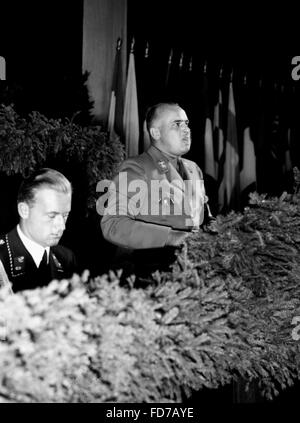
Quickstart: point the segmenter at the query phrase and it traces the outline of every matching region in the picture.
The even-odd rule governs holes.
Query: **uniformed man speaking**
[[[188,119],[185,111],[176,103],[161,103],[151,107],[147,112],[146,117],[147,128],[150,135],[151,145],[149,149],[141,155],[127,159],[121,166],[119,174],[115,177],[109,187],[105,208],[102,207],[105,196],[100,197],[97,204],[98,213],[102,214],[101,227],[105,239],[131,253],[135,252],[135,262],[143,266],[148,265],[150,260],[162,263],[167,258],[164,254],[167,250],[172,251],[183,242],[189,233],[199,229],[204,217],[204,205],[207,199],[205,192],[202,173],[196,163],[180,158],[190,150],[191,142],[191,136]]]
[[[57,245],[65,229],[65,225],[71,208],[72,189],[69,181],[59,172],[52,169],[45,168],[36,172],[22,183],[18,193],[17,203],[20,222],[12,231],[0,237],[0,286],[9,283],[13,292],[20,291],[46,285],[53,279],[59,279],[71,277],[75,270],[75,257],[69,249]]]

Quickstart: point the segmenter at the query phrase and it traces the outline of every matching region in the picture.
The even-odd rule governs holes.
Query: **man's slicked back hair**
[[[20,186],[18,193],[17,199],[17,203],[24,202],[28,203],[30,205],[34,203],[36,194],[39,189],[47,188],[52,189],[58,192],[66,194],[72,194],[72,187],[70,182],[63,174],[56,170],[48,168],[42,168],[35,172],[23,181]]]

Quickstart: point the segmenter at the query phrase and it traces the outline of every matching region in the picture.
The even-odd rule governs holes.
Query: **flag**
[[[123,121],[124,127],[125,144],[127,157],[138,155],[139,151],[139,121],[138,108],[137,89],[135,67],[134,51],[133,50],[134,45],[134,41],[132,42],[131,51],[129,57],[129,61],[125,94],[124,111]]]
[[[215,105],[214,109],[213,130],[214,149],[216,161],[216,172],[218,181],[221,173],[221,161],[224,154],[224,137],[222,125],[222,93],[220,88],[218,94],[218,99]]]
[[[204,131],[204,172],[208,175],[210,175],[213,179],[217,180],[216,168],[216,164],[214,154],[213,132],[212,127],[212,122],[210,114],[209,99],[208,85],[208,81],[206,71],[204,71],[203,80],[203,89],[204,111],[205,122]]]
[[[163,87],[161,88],[162,98],[163,101],[179,103],[184,109],[186,105],[185,98],[188,94],[186,87],[187,79],[187,75],[188,71],[185,65],[185,58],[183,52],[175,52],[171,49],[168,59],[167,67],[166,71],[166,75]]]
[[[153,72],[155,72],[155,67],[152,55],[151,54],[149,44],[150,43],[146,42],[145,52],[141,61],[137,63],[139,71],[137,74],[138,93],[141,95],[138,97],[138,101],[140,113],[140,128],[142,129],[140,132],[140,144],[142,152],[146,151],[150,146],[150,137],[148,132],[146,126],[145,116],[148,108],[152,105],[154,101],[153,96],[155,92],[155,81],[153,77]]]
[[[218,184],[218,209],[221,210],[224,205],[224,185],[222,183],[224,168],[225,153],[224,144],[223,121],[222,96],[222,92],[220,87],[218,93],[218,98],[214,108],[213,131],[213,138],[215,150],[216,166],[216,172]]]
[[[250,129],[248,126],[244,129],[243,136],[243,168],[240,175],[240,187],[241,191],[248,189],[251,185],[255,191],[256,187],[256,157],[255,153],[254,144],[250,136]]]
[[[123,137],[123,109],[124,105],[123,88],[122,66],[121,55],[121,46],[122,42],[119,37],[117,44],[114,67],[112,86],[110,104],[108,120],[108,125],[109,139],[112,141]]]
[[[163,84],[160,89],[161,89],[162,97],[163,101],[168,101],[180,102],[180,83],[182,66],[183,62],[183,58],[178,58],[178,52],[174,51],[171,49],[168,57],[167,66],[165,73],[165,79],[161,81]]]
[[[182,51],[179,61],[177,79],[176,84],[173,88],[172,96],[186,111],[189,116],[190,114],[190,107],[191,95],[190,88],[191,76],[190,63],[187,62],[187,59]]]
[[[173,49],[171,49],[168,60],[167,70],[166,73],[165,83],[165,87],[166,91],[168,89],[170,74],[170,72],[172,64],[173,53]]]
[[[238,141],[236,121],[236,115],[232,81],[230,82],[229,89],[227,124],[227,130],[225,146],[225,153],[224,174],[222,182],[224,185],[224,205],[227,210],[233,209],[238,210],[240,205],[239,200],[240,191],[239,170],[239,162]]]
[[[256,183],[258,192],[268,192],[267,179],[265,173],[266,165],[268,166],[267,148],[268,140],[267,121],[268,123],[267,114],[270,108],[268,102],[269,97],[262,79],[260,78],[257,84],[253,88],[253,92],[255,99],[255,108],[253,108],[253,124],[251,128],[251,138],[254,142],[257,155],[256,156],[256,173],[257,179]]]
[[[244,86],[242,92],[242,102],[241,106],[242,110],[243,130],[243,166],[240,175],[240,186],[241,192],[245,191],[246,202],[247,200],[248,194],[252,191],[256,190],[256,159],[255,148],[254,143],[251,136],[250,127],[250,111],[248,106],[250,102],[249,93],[247,87],[247,82],[245,78],[244,82]]]

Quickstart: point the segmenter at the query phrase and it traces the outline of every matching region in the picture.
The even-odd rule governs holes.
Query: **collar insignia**
[[[24,269],[25,261],[24,262],[25,257],[23,256],[19,256],[14,258],[14,268],[16,272],[22,271]]]
[[[169,169],[168,170],[168,166],[166,162],[167,161],[161,160],[157,162],[159,168],[162,173],[167,173]]]
[[[23,257],[25,256],[20,256],[16,258],[16,261],[19,263],[23,263],[25,258]]]

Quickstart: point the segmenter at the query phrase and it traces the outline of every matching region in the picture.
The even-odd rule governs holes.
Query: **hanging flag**
[[[120,37],[117,42],[115,61],[114,66],[112,86],[110,104],[108,119],[108,125],[109,139],[112,141],[119,139],[123,137],[123,109],[124,105],[123,88],[122,68],[121,53],[121,49],[122,41]]]
[[[243,168],[240,174],[240,187],[241,191],[247,189],[251,186],[254,191],[256,188],[256,158],[254,144],[251,138],[250,133],[250,127],[245,127],[243,134]]]
[[[238,140],[236,121],[236,115],[234,98],[232,81],[230,81],[229,90],[227,125],[227,130],[225,148],[225,153],[224,174],[222,183],[224,183],[224,205],[226,210],[232,210],[230,209],[238,210],[240,205],[240,198],[239,200],[240,192],[239,169],[239,163]]]
[[[153,105],[154,101],[153,96],[155,92],[155,82],[153,76],[153,72],[155,71],[153,58],[151,58],[150,51],[149,43],[147,41],[146,45],[143,59],[141,63],[140,70],[138,74],[139,79],[138,80],[139,85],[137,86],[140,88],[138,91],[141,95],[139,96],[138,101],[140,113],[140,126],[142,129],[140,132],[140,143],[142,152],[147,151],[150,146],[150,137],[148,132],[146,126],[145,116],[148,108]]]
[[[162,101],[171,102],[176,102],[184,107],[184,102],[183,100],[186,94],[185,90],[186,74],[186,69],[184,57],[184,52],[177,52],[172,49],[171,48],[168,58],[166,73],[165,79],[161,81],[162,85],[160,89],[161,94],[160,97]],[[159,80],[157,84],[160,84]]]
[[[165,86],[166,91],[168,88],[170,75],[170,71],[172,64],[173,53],[173,49],[171,49],[170,52],[168,60],[167,71],[166,70]]]
[[[266,84],[264,84],[262,78],[260,78],[257,83],[252,89],[255,100],[253,111],[253,124],[251,128],[251,138],[254,142],[256,154],[256,173],[257,179],[256,183],[258,192],[263,193],[268,191],[268,187],[265,169],[268,164],[268,154],[269,149],[268,147],[267,114],[270,108],[268,103],[269,97],[268,93],[266,91]]]
[[[178,74],[176,84],[173,88],[173,92],[171,93],[175,99],[186,111],[190,117],[191,89],[191,84],[192,76],[191,67],[191,62],[188,62],[188,59],[183,52],[180,55],[178,69]]]
[[[221,210],[224,206],[224,196],[225,192],[224,187],[224,183],[222,183],[224,174],[225,150],[224,141],[223,120],[223,116],[222,93],[221,88],[219,88],[218,95],[218,99],[214,109],[213,135],[214,137],[214,146],[216,146],[217,160],[216,165],[216,169],[218,185],[218,209]]]
[[[137,89],[135,68],[134,47],[134,39],[133,39],[130,52],[125,95],[124,110],[123,122],[124,126],[124,130],[126,153],[127,157],[131,157],[139,154],[139,121],[138,108]]]
[[[241,103],[243,127],[243,165],[242,169],[240,173],[240,186],[241,192],[244,191],[245,202],[247,202],[249,193],[256,190],[256,157],[254,143],[251,137],[250,132],[250,110],[248,106],[250,103],[249,93],[248,90],[246,76],[244,82],[242,93],[242,101]]]
[[[209,98],[208,85],[208,80],[206,72],[206,64],[205,67],[203,77],[203,89],[204,111],[205,122],[204,131],[204,172],[208,175],[210,175],[213,179],[217,180],[217,175],[216,164],[214,154],[214,146],[213,137],[212,122],[210,114]]]
[[[225,153],[224,148],[224,137],[222,125],[222,93],[220,88],[218,94],[218,99],[215,105],[214,109],[213,130],[214,149],[216,165],[216,170],[217,180],[219,180],[222,173],[221,165],[222,157]]]

